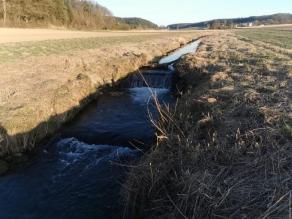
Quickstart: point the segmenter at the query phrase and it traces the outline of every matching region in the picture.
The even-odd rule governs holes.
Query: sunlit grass
[[[235,30],[235,33],[251,40],[256,40],[275,45],[284,48],[288,49],[292,49],[292,27],[280,27],[278,28],[271,28],[251,29],[247,29]]]
[[[173,32],[171,33],[156,33],[147,35],[123,36],[104,37],[84,38],[72,39],[52,40],[29,42],[10,43],[4,44],[0,44],[0,63],[8,61],[21,59],[33,56],[42,56],[56,54],[63,54],[67,52],[78,51],[90,49],[95,49],[104,46],[112,45],[116,45],[124,43],[136,43],[151,40],[156,38],[160,38],[172,36],[182,34],[178,32]]]

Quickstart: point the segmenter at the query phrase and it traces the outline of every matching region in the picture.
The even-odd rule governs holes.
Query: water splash
[[[135,87],[137,88],[133,88],[129,89],[132,98],[134,102],[142,104],[147,104],[155,97],[157,97],[159,99],[160,96],[166,95],[169,93],[169,89],[161,88],[162,89],[157,88],[139,87]]]

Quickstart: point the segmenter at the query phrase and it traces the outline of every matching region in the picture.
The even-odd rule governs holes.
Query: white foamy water
[[[54,182],[61,181],[69,175],[75,174],[75,171],[78,170],[78,176],[80,177],[97,168],[103,168],[111,164],[109,162],[116,162],[118,163],[123,160],[132,160],[139,157],[139,151],[127,147],[123,147],[108,145],[103,145],[87,144],[75,138],[68,138],[60,140],[57,144],[58,151],[57,154],[57,160],[59,164],[54,175],[52,175],[52,179]]]
[[[169,89],[152,88],[144,87],[136,87],[138,88],[133,88],[129,89],[131,96],[134,102],[142,104],[146,104],[150,101],[156,97],[158,98],[159,96],[168,94],[169,93]]]
[[[127,147],[114,146],[110,145],[92,145],[82,142],[75,138],[66,138],[68,139],[63,139],[58,142],[57,145],[59,152],[58,152],[61,160],[63,161],[65,160],[70,163],[73,163],[81,159],[85,156],[87,159],[88,157],[88,153],[89,153],[96,158],[99,157],[106,159],[111,158],[118,159],[121,157],[130,155],[131,156],[136,155],[137,151],[138,150],[134,150]]]

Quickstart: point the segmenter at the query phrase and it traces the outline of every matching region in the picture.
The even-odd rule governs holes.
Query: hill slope
[[[219,19],[201,22],[195,23],[190,23],[172,24],[168,26],[168,28],[173,29],[195,28],[206,28],[214,26],[216,27],[213,29],[217,29],[216,26],[219,27],[223,25],[245,25],[248,23],[252,23],[255,25],[259,25],[266,24],[264,25],[277,24],[283,24],[292,23],[292,14],[286,13],[281,13],[277,14],[261,16],[254,16],[243,18],[222,19]]]
[[[114,18],[110,10],[104,7],[92,0],[82,0],[84,1],[76,0],[1,0],[0,7],[0,26],[17,27],[36,27],[57,26],[81,29],[132,29],[157,28],[157,26],[149,21],[139,18]]]
[[[115,18],[118,25],[125,25],[130,29],[157,29],[158,27],[159,26],[155,24],[150,21],[140,18],[132,17],[134,18],[121,18],[117,17]]]

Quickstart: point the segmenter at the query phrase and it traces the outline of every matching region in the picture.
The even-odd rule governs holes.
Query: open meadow
[[[238,34],[251,40],[255,40],[265,42],[265,43],[281,47],[287,49],[292,49],[292,25],[288,25],[288,26],[279,27],[259,28],[243,29],[234,31]]]
[[[148,40],[170,36],[178,36],[183,33],[169,33],[166,31],[156,31],[152,30],[138,31],[107,31],[93,32],[62,30],[38,29],[5,28],[0,28],[0,63],[17,59],[21,59],[34,56],[38,56],[53,55],[69,53],[73,51],[82,51],[82,50],[99,48],[103,46],[114,45],[125,43],[133,43],[142,42]]]

